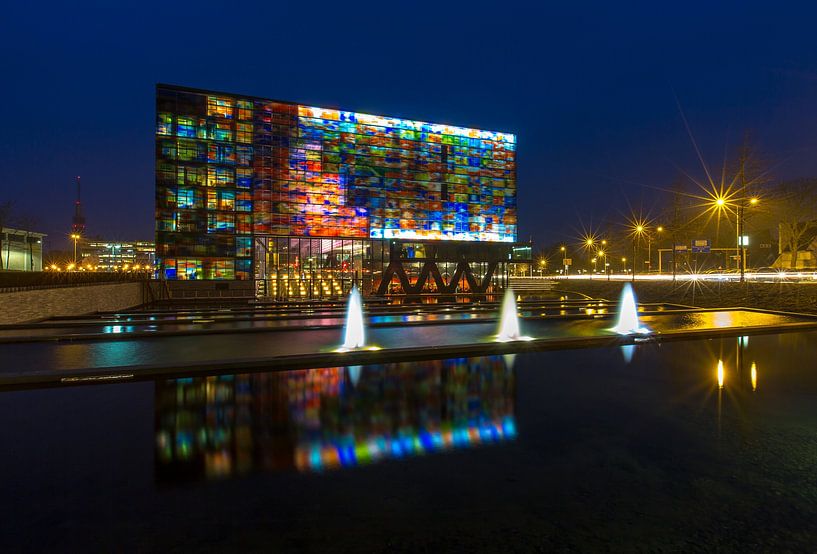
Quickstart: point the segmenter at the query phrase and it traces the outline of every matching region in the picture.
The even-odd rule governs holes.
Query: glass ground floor
[[[287,236],[263,236],[254,238],[253,253],[257,296],[279,299],[311,299],[340,297],[346,295],[355,285],[366,295],[491,293],[504,286],[517,265],[530,263],[530,244],[383,240],[374,239],[314,238]]]

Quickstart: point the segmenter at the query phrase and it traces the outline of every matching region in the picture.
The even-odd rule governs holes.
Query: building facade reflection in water
[[[386,459],[404,457],[512,439],[517,435],[514,414],[515,379],[511,359],[496,356],[352,367],[339,367],[296,371],[174,379],[156,382],[156,454],[157,478],[161,481],[226,477],[256,471],[295,470],[310,471],[361,465]]]

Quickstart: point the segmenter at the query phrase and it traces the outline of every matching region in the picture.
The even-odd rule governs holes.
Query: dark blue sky
[[[17,214],[32,216],[55,248],[62,247],[71,224],[74,175],[81,175],[89,234],[113,239],[150,238],[153,232],[154,85],[163,82],[518,133],[520,239],[532,236],[540,243],[574,238],[580,225],[600,222],[625,210],[628,202],[649,204],[654,193],[641,185],[666,186],[677,174],[676,166],[701,173],[676,105],[676,95],[709,162],[718,164],[726,147],[734,148],[747,128],[774,167],[775,177],[817,176],[817,48],[814,32],[817,5],[775,5],[769,2],[717,3],[580,3],[450,2],[262,2],[73,3],[48,5],[20,2],[4,9],[0,30],[2,134],[0,140],[0,201],[14,200]]]

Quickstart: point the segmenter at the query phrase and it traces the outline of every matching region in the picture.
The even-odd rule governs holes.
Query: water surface
[[[417,363],[179,379],[123,384],[0,393],[3,493],[0,505],[3,551],[261,550],[268,551],[456,551],[601,550],[811,550],[817,539],[817,371],[817,333],[791,333],[740,338],[638,345],[628,358],[620,349],[571,350]],[[723,387],[718,386],[717,360],[723,361]]]

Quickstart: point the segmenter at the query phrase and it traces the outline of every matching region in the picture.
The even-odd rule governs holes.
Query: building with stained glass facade
[[[367,293],[410,292],[457,292],[490,288],[507,270],[507,263],[529,258],[529,248],[517,245],[516,136],[510,134],[308,106],[254,97],[157,85],[156,166],[156,243],[160,276],[169,279],[256,279],[260,295],[280,297],[316,297],[341,295],[355,283]]]

